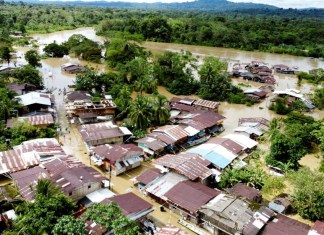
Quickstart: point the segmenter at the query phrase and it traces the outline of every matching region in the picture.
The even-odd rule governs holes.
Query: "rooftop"
[[[242,183],[238,183],[233,186],[233,187],[229,189],[229,192],[234,195],[239,197],[243,197],[252,202],[252,201],[256,201],[260,196],[261,198],[261,192],[258,190],[254,188],[248,186]]]
[[[153,181],[154,180],[161,176],[161,172],[160,169],[154,168],[149,168],[136,178],[137,181],[145,184],[146,185]]]
[[[101,203],[105,204],[110,202],[113,201],[117,203],[119,205],[123,212],[125,216],[135,213],[143,212],[143,211],[152,209],[153,206],[149,203],[138,196],[131,192],[123,194],[117,195],[104,200]]]
[[[134,152],[139,153],[140,155],[143,153],[143,149],[133,144],[119,144],[111,145],[105,144],[107,145],[99,145],[92,149],[93,152],[98,155],[102,158],[104,159],[108,159],[110,161],[115,162],[120,160],[128,155],[133,155]]]
[[[196,183],[191,181],[184,181],[180,182],[170,189],[165,195],[166,198],[176,204],[190,212],[195,213],[199,210],[201,206],[205,204],[213,198],[220,194],[220,190],[215,190],[204,185],[200,183]]]
[[[166,155],[155,160],[154,161],[155,164],[160,165],[176,170],[176,171],[192,180],[196,180],[198,178],[204,179],[211,175],[212,171],[206,167],[211,164],[208,160],[206,160],[199,155],[198,154],[188,153],[183,152],[177,155]]]
[[[24,106],[26,106],[34,104],[39,104],[49,106],[51,106],[51,98],[49,94],[42,93],[36,92],[31,92],[23,95],[17,96],[14,98],[18,98],[20,103]]]

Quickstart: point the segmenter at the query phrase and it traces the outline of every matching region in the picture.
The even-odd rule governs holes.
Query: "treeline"
[[[238,10],[231,12],[210,12],[162,10],[128,9],[114,9],[94,7],[83,7],[64,5],[60,6],[50,5],[13,4],[0,5],[0,27],[5,24],[7,28],[2,28],[2,35],[8,35],[8,30],[17,29],[30,32],[50,32],[65,29],[70,29],[85,26],[96,26],[99,34],[106,35],[114,31],[138,35],[146,40],[165,42],[172,42],[199,45],[235,48],[246,50],[257,50],[278,53],[284,53],[302,56],[319,57],[324,57],[324,22],[319,10],[296,11],[298,10],[268,9]]]

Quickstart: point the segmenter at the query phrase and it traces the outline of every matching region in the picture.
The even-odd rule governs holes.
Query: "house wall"
[[[80,187],[73,190],[72,195],[66,195],[69,196],[72,200],[76,201],[80,199],[88,194],[97,190],[101,188],[101,182],[88,182],[90,183],[85,183]]]
[[[170,203],[169,205],[169,209],[181,216],[186,220],[191,222],[195,224],[198,224],[199,219],[198,216],[190,213],[186,210],[181,208],[181,207],[175,205],[171,202],[168,203]]]

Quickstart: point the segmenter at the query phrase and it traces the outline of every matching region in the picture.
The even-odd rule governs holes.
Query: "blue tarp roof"
[[[221,155],[216,152],[213,151],[209,153],[203,157],[217,166],[223,169],[232,162],[228,159]]]
[[[209,153],[213,151],[209,149],[206,149],[197,147],[193,148],[192,148],[186,151],[186,152],[199,154],[203,157],[205,158],[205,156]]]

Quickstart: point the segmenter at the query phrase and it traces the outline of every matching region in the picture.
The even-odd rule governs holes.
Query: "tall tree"
[[[74,235],[72,234],[79,235],[85,235],[88,233],[87,232],[85,228],[85,223],[80,219],[75,219],[74,217],[70,216],[62,216],[55,225],[53,229],[53,235]]]
[[[42,66],[40,62],[40,57],[37,51],[35,50],[30,50],[26,52],[25,57],[26,60],[31,66],[36,67],[40,67]]]
[[[164,125],[169,121],[170,115],[170,111],[167,107],[168,101],[165,96],[159,94],[156,96],[154,96],[154,115],[155,123],[158,125]]]
[[[138,96],[132,103],[130,107],[130,112],[128,116],[130,119],[133,126],[137,129],[145,130],[149,125],[151,123],[153,111],[152,108],[152,102],[150,97]]]
[[[5,47],[0,48],[0,58],[8,63],[9,66],[9,64],[11,59],[10,48],[7,46],[3,46]]]

